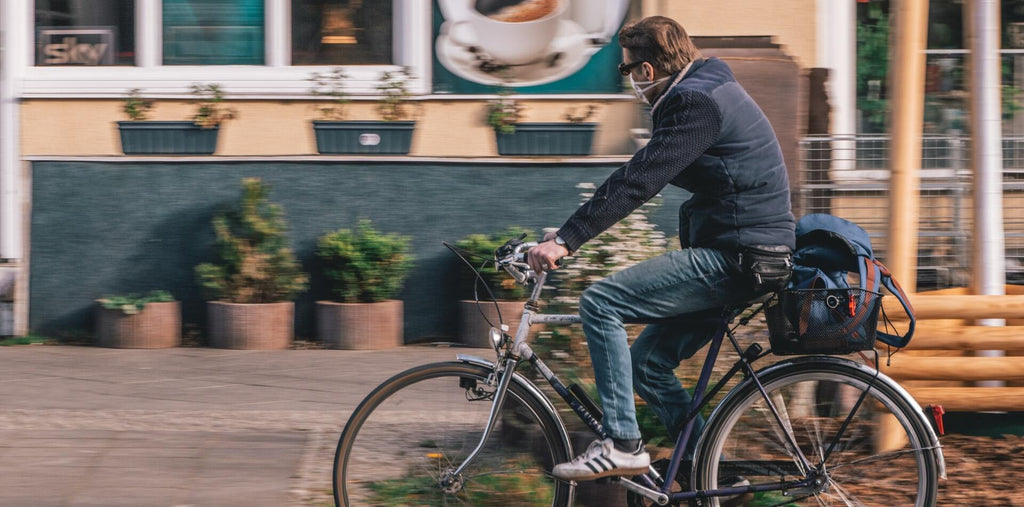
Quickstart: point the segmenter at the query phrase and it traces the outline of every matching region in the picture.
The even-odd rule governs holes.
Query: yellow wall
[[[22,156],[47,155],[79,156],[92,155],[120,155],[121,151],[116,122],[123,119],[120,100],[24,100],[21,111]],[[317,154],[311,121],[317,117],[311,101],[232,101],[230,105],[238,111],[238,118],[225,123],[221,129],[217,155],[253,156],[272,155],[304,155]],[[423,102],[410,156],[465,157],[497,156],[494,132],[486,123],[486,100],[431,100]],[[638,120],[637,107],[632,100],[584,101],[524,100],[523,121],[560,121],[563,114],[571,108],[579,109],[592,102],[600,105],[593,120],[600,124],[594,140],[593,155],[620,155],[633,153],[628,131]],[[158,101],[149,120],[185,120],[192,114],[192,106],[185,101]],[[347,119],[377,119],[374,107],[371,102],[354,102],[349,105]]]
[[[773,36],[774,42],[781,44],[785,53],[794,57],[802,69],[816,66],[816,0],[645,0],[643,4],[643,15],[664,15],[680,22],[691,36],[730,36],[763,35]]]
[[[816,0],[641,0],[641,15],[664,15],[680,21],[692,36],[713,36],[769,35],[803,68],[814,67],[815,57]],[[123,119],[120,100],[37,99],[23,101],[22,116],[22,155],[119,155],[121,151],[115,122]],[[239,110],[239,118],[223,125],[217,155],[307,155],[316,153],[314,137],[309,121],[317,117],[310,101],[267,100],[263,101],[233,101],[232,105]],[[416,156],[463,157],[497,156],[493,131],[484,123],[486,100],[424,100],[410,155]],[[603,101],[594,120],[600,124],[594,143],[594,155],[629,155],[634,149],[628,133],[630,128],[641,126],[636,106],[631,100]],[[557,121],[571,106],[581,107],[589,101],[547,100],[524,101],[526,121]],[[191,114],[192,107],[185,101],[160,100],[150,119],[157,120],[184,120]],[[371,102],[355,102],[350,105],[349,119],[376,119]]]

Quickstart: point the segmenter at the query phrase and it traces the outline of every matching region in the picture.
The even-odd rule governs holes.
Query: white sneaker
[[[586,481],[611,476],[629,476],[641,474],[648,471],[650,464],[650,456],[642,446],[634,453],[623,452],[615,448],[612,438],[592,442],[586,451],[569,462],[556,465],[551,473],[561,480]]]

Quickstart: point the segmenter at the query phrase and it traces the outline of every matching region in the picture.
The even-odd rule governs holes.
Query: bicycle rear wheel
[[[441,487],[442,478],[454,471],[478,444],[488,419],[495,388],[485,383],[492,370],[478,365],[452,362],[424,365],[396,375],[372,392],[354,412],[340,438],[335,458],[334,481],[336,505],[569,505],[573,487],[550,476],[552,465],[572,458],[561,424],[523,383],[512,381],[494,430],[480,453],[451,487]]]
[[[799,480],[807,475],[785,435],[792,435],[811,465],[821,470],[819,485],[796,489],[749,494],[745,500],[758,505],[905,505],[930,506],[936,503],[938,466],[931,431],[916,413],[916,406],[893,387],[887,377],[880,377],[872,384],[873,371],[866,371],[850,361],[834,358],[807,358],[770,368],[759,378],[781,418],[782,425],[777,422],[763,396],[752,381],[745,382],[724,400],[708,424],[695,459],[695,483],[702,490],[748,482],[753,485],[778,484],[783,480]],[[865,389],[869,392],[844,430],[842,425]],[[834,441],[833,451],[822,465],[823,457]],[[719,505],[719,499],[713,498],[710,504]]]

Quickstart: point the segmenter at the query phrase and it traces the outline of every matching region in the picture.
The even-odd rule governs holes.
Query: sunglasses
[[[643,61],[638,61],[631,63],[627,64],[623,62],[618,65],[618,70],[622,76],[628,76],[633,69],[642,64],[646,62]]]

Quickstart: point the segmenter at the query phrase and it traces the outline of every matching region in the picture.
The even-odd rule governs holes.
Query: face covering
[[[650,105],[650,101],[646,95],[646,92],[652,89],[670,77],[668,76],[652,81],[641,81],[639,82],[635,81],[631,73],[629,77],[630,83],[639,100],[646,104]]]

